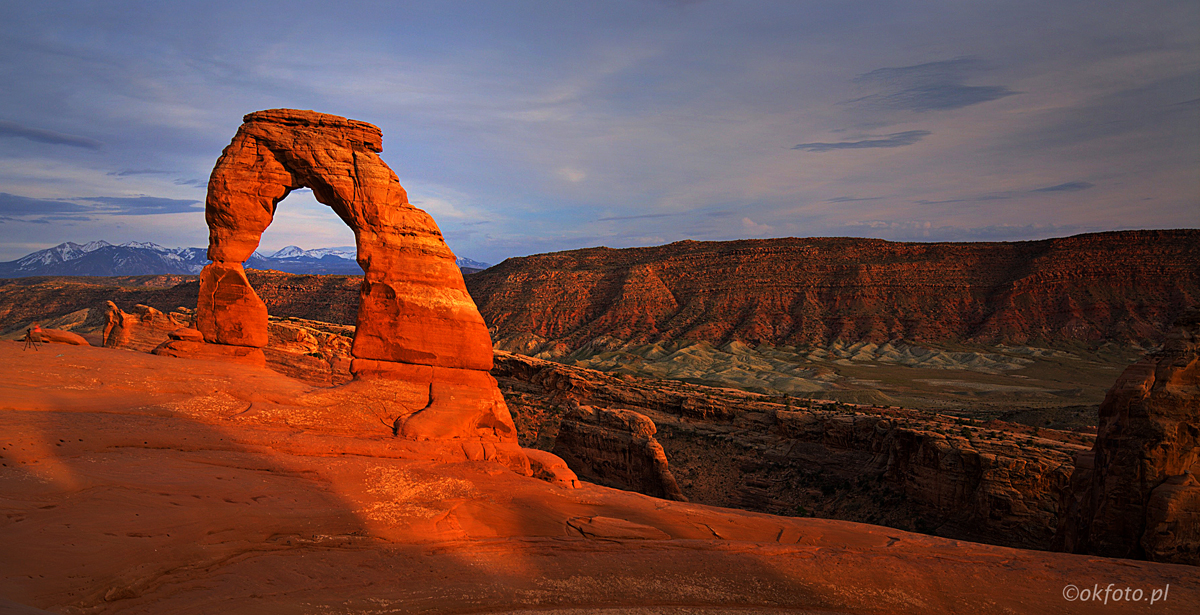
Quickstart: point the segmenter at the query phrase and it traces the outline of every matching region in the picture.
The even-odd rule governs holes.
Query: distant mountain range
[[[85,244],[69,242],[30,254],[14,261],[0,263],[0,278],[43,276],[117,276],[171,274],[197,274],[208,262],[205,248],[168,248],[147,242],[132,242],[116,245],[103,241],[93,241]],[[272,270],[301,274],[361,275],[362,271],[355,260],[356,250],[353,246],[305,250],[296,246],[288,246],[269,255],[256,252],[244,263],[247,269]],[[456,262],[465,274],[487,269],[490,264],[459,257]]]

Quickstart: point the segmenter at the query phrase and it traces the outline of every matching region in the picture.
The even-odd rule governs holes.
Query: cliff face
[[[778,430],[784,438],[777,449],[787,453],[771,456],[774,463],[805,467],[829,466],[838,459],[845,469],[830,467],[829,472],[850,483],[868,478],[888,484],[927,512],[922,516],[948,535],[1026,547],[1047,548],[1056,530],[1058,496],[1068,484],[1073,470],[1072,445],[1041,439],[1018,442],[1014,433],[989,437],[977,430],[954,427],[934,421],[917,421],[866,412],[842,413],[826,411],[777,411]]]
[[[1200,230],[1112,232],[1016,243],[897,243],[871,239],[797,238],[719,242],[680,242],[664,246],[616,250],[597,248],[514,258],[467,278],[467,285],[501,348],[522,352],[566,352],[613,338],[633,343],[680,339],[802,345],[840,340],[881,342],[889,340],[1007,342],[1083,340],[1157,340],[1182,309],[1200,301]]]
[[[493,373],[504,392],[524,446],[552,444],[581,476],[596,475],[585,467],[587,463],[614,466],[634,449],[611,429],[599,434],[597,418],[581,420],[573,410],[560,415],[562,407],[589,406],[589,417],[608,408],[630,409],[651,419],[682,495],[692,502],[778,514],[809,515],[874,523],[935,533],[944,536],[1018,547],[1048,549],[1059,522],[1059,495],[1071,479],[1074,457],[1091,442],[1080,434],[907,410],[796,400],[672,381],[618,376],[521,355],[497,351]],[[626,487],[657,496],[628,480]],[[574,443],[575,452],[565,451],[564,443]]]
[[[666,456],[662,447],[655,439],[656,425],[644,415],[629,410],[598,408],[574,404],[561,422],[552,452],[564,460],[570,469],[581,478],[616,488],[635,491],[656,497],[680,501],[686,501],[669,469]]]
[[[1151,354],[1125,370],[1100,407],[1100,425],[1093,451],[1079,455],[1080,470],[1072,481],[1072,488],[1063,495],[1064,514],[1057,544],[1067,551],[1200,565],[1200,486],[1195,478],[1200,472],[1200,311],[1190,310],[1179,319],[1160,351]]]

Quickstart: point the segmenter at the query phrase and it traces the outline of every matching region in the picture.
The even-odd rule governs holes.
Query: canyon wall
[[[686,501],[670,471],[664,450],[654,437],[656,426],[647,416],[628,410],[589,407],[573,403],[561,423],[551,452],[563,459],[571,470],[581,478],[604,485],[666,499]]]
[[[571,409],[579,405],[635,411],[650,418],[682,495],[693,502],[778,514],[818,516],[880,524],[982,542],[1028,548],[1050,549],[1059,521],[1059,495],[1069,485],[1075,456],[1091,446],[1090,438],[1081,434],[911,410],[792,399],[670,381],[613,375],[506,352],[497,352],[493,371],[509,403],[523,446],[546,446],[577,439],[578,424],[592,424],[597,420],[581,421]],[[601,444],[577,448],[597,450],[592,459],[628,455],[628,445],[618,453],[611,437]]]
[[[730,340],[778,345],[822,344],[832,340],[884,342],[888,340],[1001,342],[1008,343],[1116,340],[1157,342],[1181,310],[1200,301],[1200,230],[1106,232],[1038,241],[1003,243],[901,243],[872,239],[832,238],[794,238],[716,242],[683,241],[659,247],[620,249],[594,248],[514,258],[467,278],[467,285],[500,348],[525,353],[547,352],[552,358],[588,346],[686,339],[723,343]]]
[[[1170,331],[1162,349],[1150,354],[1124,371],[1099,408],[1100,425],[1094,448],[1078,456],[1080,469],[1063,495],[1063,516],[1057,544],[1064,551],[1200,565],[1200,487],[1195,476],[1200,472],[1200,310],[1189,310]]]

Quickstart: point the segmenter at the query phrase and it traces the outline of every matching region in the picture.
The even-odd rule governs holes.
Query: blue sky
[[[901,240],[1024,240],[1111,229],[1200,227],[1200,2],[1187,1],[923,2],[688,1],[566,2],[0,2],[0,261],[65,241],[150,241],[169,246],[206,246],[202,206],[208,173],[247,112],[280,107],[311,109],[375,123],[385,133],[383,158],[396,172],[414,204],[432,213],[457,255],[495,263],[509,256],[593,246],[628,247],[677,241],[792,236],[857,236]],[[283,202],[261,248],[350,246],[353,234],[308,193],[295,193]]]

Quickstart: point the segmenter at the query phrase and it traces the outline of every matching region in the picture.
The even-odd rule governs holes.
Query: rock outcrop
[[[263,349],[268,364],[275,370],[295,378],[323,386],[333,386],[347,383],[353,378],[350,369],[352,361],[351,348],[354,335],[354,327],[295,318],[280,319],[271,317],[268,324],[269,344]]]
[[[1174,318],[1187,306],[1200,303],[1200,230],[1106,232],[1038,241],[994,243],[901,243],[870,239],[832,238],[793,238],[715,242],[684,241],[657,247],[621,249],[594,248],[513,258],[469,277],[468,285],[500,349],[559,358],[581,349],[681,340],[798,346],[823,345],[832,341],[880,343],[900,339],[918,342],[961,341],[992,343],[1133,341],[1158,343]]]
[[[564,460],[569,468],[584,479],[609,486],[666,499],[686,501],[668,467],[668,461],[662,447],[654,438],[656,428],[652,420],[641,414],[629,410],[596,408],[573,403],[561,422],[552,452]]]
[[[81,336],[75,333],[58,329],[42,329],[41,334],[41,340],[46,343],[51,343],[86,346],[90,344]]]
[[[144,304],[135,305],[131,313],[125,312],[112,301],[105,303],[105,322],[102,332],[103,346],[111,348],[123,348],[147,352],[152,350],[168,340],[170,332],[191,326],[194,316],[192,310],[181,306],[168,314]]]
[[[1094,449],[1079,456],[1080,469],[1063,499],[1064,513],[1056,544],[1064,550],[1108,556],[1200,565],[1200,486],[1196,478],[1200,471],[1200,309],[1187,311],[1170,331],[1162,349],[1149,355],[1124,371],[1100,407],[1100,425]]]
[[[919,421],[883,413],[807,410],[776,412],[777,427],[786,439],[767,454],[768,462],[790,464],[797,467],[822,468],[824,474],[850,485],[865,479],[882,482],[930,512],[944,532],[964,536],[1002,537],[1005,544],[1044,548],[1051,543],[1058,521],[1057,506],[1060,493],[1069,483],[1074,468],[1073,455],[1080,447],[1038,438],[1020,442],[1010,433],[988,437],[983,429],[964,428],[948,422]]]
[[[492,366],[491,338],[465,286],[461,273],[435,222],[426,212],[411,206],[396,176],[377,154],[382,151],[382,132],[371,124],[311,111],[276,109],[247,114],[236,135],[217,161],[209,180],[206,208],[211,263],[200,274],[196,324],[209,347],[197,350],[193,342],[174,340],[158,350],[163,354],[227,354],[241,358],[249,349],[260,350],[270,342],[267,306],[253,290],[242,265],[253,254],[278,205],[294,189],[309,187],[317,200],[331,207],[356,235],[357,261],[363,270],[350,370],[359,379],[381,378],[410,384],[406,416],[397,417],[396,434],[412,439],[468,438],[516,444],[515,430],[503,398],[488,371]]]

